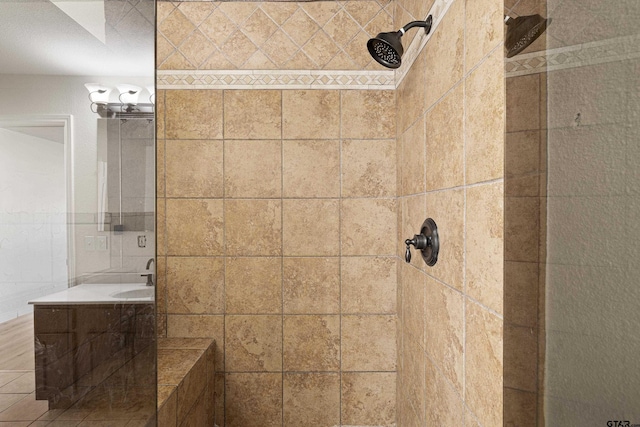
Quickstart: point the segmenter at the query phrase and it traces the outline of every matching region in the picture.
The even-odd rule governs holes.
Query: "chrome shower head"
[[[415,21],[411,22],[396,32],[390,32],[380,33],[375,37],[369,40],[367,44],[368,51],[377,62],[388,68],[399,68],[401,64],[401,58],[404,52],[401,39],[407,30],[416,27],[424,27],[427,35],[430,32],[432,24],[432,17],[430,14],[425,21]]]
[[[505,42],[505,48],[507,52],[507,58],[510,58],[518,54],[530,45],[544,32],[552,19],[546,19],[537,14],[536,15],[522,16],[513,19],[505,15],[505,22],[508,27]]]

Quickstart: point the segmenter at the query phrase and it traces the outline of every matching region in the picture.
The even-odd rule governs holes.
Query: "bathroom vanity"
[[[99,388],[104,396],[114,391],[123,389],[123,382],[130,381],[132,387],[155,382],[154,354],[155,349],[154,308],[154,288],[137,283],[133,284],[85,284],[76,286],[60,292],[30,301],[34,308],[36,399],[49,401],[49,409],[65,408]],[[136,363],[145,353],[151,358],[150,363]],[[126,377],[136,378],[132,382]]]

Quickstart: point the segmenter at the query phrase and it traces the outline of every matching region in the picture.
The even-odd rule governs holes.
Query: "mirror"
[[[154,120],[151,112],[151,118],[98,118],[98,231],[112,231],[115,237],[123,233],[137,231],[136,240],[138,248],[143,249],[153,242],[147,236],[153,233],[155,222],[154,212],[155,204],[155,167]],[[154,252],[150,251],[148,255],[152,256]]]

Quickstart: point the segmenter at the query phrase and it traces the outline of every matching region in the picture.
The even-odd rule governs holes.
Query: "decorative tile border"
[[[420,31],[414,37],[405,52],[402,66],[396,70],[367,70],[363,71],[341,70],[157,70],[157,89],[311,89],[394,90],[399,86],[421,51],[437,28],[454,0],[436,0],[428,14],[433,16],[433,22],[431,31],[428,35]]]
[[[395,89],[394,71],[342,71],[312,70],[295,71],[267,70],[199,70],[188,71],[172,70],[167,71],[157,70],[157,89],[326,89],[391,90]]]
[[[640,35],[634,35],[571,46],[519,55],[513,58],[506,60],[505,65],[506,77],[513,77],[572,68],[581,67],[598,64],[640,58]]]
[[[436,0],[428,14],[433,16],[432,30],[428,35],[421,31],[413,38],[403,57],[403,65],[395,71],[383,70],[360,71],[344,70],[157,70],[157,89],[342,89],[365,90],[392,90],[398,87],[450,8],[453,0]],[[506,78],[631,59],[640,58],[640,34],[519,55],[505,61]]]

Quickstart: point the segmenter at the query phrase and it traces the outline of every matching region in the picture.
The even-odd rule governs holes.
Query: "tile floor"
[[[47,401],[35,400],[34,346],[33,341],[33,315],[25,315],[13,320],[0,324],[0,427],[38,427],[42,426],[59,427],[143,427],[147,425],[149,414],[155,412],[155,386],[146,386],[123,387],[125,380],[136,384],[133,370],[122,370],[113,374],[105,383],[91,391],[80,401],[66,409],[49,410]],[[153,357],[152,352],[143,352],[138,357]],[[136,365],[137,356],[128,366],[132,367]],[[121,405],[113,405],[118,401]]]

